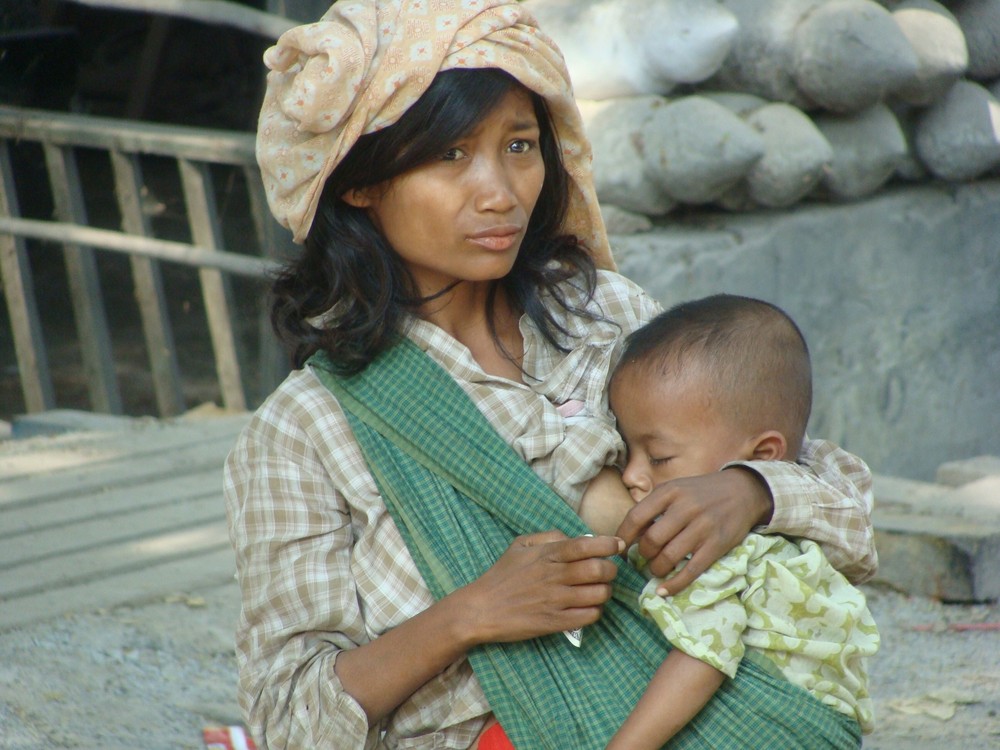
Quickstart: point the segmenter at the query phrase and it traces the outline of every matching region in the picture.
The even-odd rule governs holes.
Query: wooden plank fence
[[[0,106],[0,272],[26,412],[37,412],[57,407],[60,395],[55,392],[32,275],[32,255],[61,248],[92,411],[122,413],[122,399],[112,349],[112,330],[103,299],[98,252],[120,253],[128,257],[159,417],[176,415],[188,408],[163,278],[163,263],[195,266],[214,358],[221,406],[231,410],[251,409],[287,370],[259,305],[257,357],[252,363],[242,351],[239,324],[245,322],[234,307],[230,285],[234,277],[263,280],[289,246],[288,234],[269,217],[256,165],[253,134],[153,124]],[[150,192],[147,171],[155,169],[162,184],[165,174],[173,175],[176,194],[183,196],[183,219],[169,230],[156,229],[142,197]],[[117,228],[88,215],[102,193],[81,175],[80,156],[109,172],[115,199],[100,210],[117,215]],[[222,174],[225,195],[229,216],[240,220],[242,227],[226,227],[217,204]],[[253,366],[259,392],[248,393],[246,369]],[[38,208],[38,192],[49,191],[48,214]],[[44,157],[46,186],[37,186],[40,156]],[[226,249],[226,236],[238,238],[239,252]]]

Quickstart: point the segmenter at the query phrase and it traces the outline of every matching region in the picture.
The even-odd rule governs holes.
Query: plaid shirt
[[[490,709],[466,660],[457,662],[418,690],[379,726],[369,727],[363,710],[342,687],[333,668],[338,652],[367,642],[430,606],[433,601],[384,505],[339,405],[308,369],[293,372],[256,412],[226,461],[225,499],[242,594],[242,610],[237,632],[240,703],[261,748],[467,748],[478,734]],[[453,376],[505,440],[575,509],[587,482],[602,467],[620,460],[624,448],[607,408],[606,385],[610,369],[620,352],[623,337],[658,313],[658,304],[618,274],[602,272],[591,308],[606,320],[594,323],[570,316],[563,320],[571,350],[567,355],[548,345],[523,319],[525,384],[486,374],[462,345],[430,323],[414,319],[407,335]],[[775,513],[767,530],[811,538],[821,544],[833,563],[856,581],[872,575],[876,562],[870,520],[871,476],[863,462],[827,443],[809,442],[801,464],[756,462],[747,465],[766,479],[774,495]],[[555,408],[571,400],[584,406],[567,418]]]

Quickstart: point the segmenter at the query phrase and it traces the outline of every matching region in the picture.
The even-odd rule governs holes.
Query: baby
[[[612,749],[660,748],[703,708],[727,677],[733,678],[743,658],[751,659],[806,690],[831,709],[832,721],[857,721],[864,733],[872,731],[872,707],[867,687],[866,658],[877,651],[880,638],[863,596],[829,563],[818,545],[812,541],[753,533],[683,591],[670,593],[670,577],[650,580],[640,596],[640,608],[655,621],[673,647],[633,711],[609,744]],[[808,346],[796,324],[777,307],[762,301],[730,295],[717,295],[673,307],[630,336],[610,382],[609,399],[627,448],[627,462],[620,476],[633,502],[640,502],[655,486],[671,480],[719,471],[733,462],[797,460],[813,400]],[[601,481],[584,498],[580,514],[596,531],[613,534],[624,514],[621,483],[617,494],[605,494],[611,482]],[[632,549],[631,558],[640,568],[645,564]]]

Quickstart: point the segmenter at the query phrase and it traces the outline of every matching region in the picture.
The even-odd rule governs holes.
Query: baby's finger
[[[639,541],[639,553],[647,560],[650,573],[656,576],[665,576],[673,572],[677,566],[691,555],[700,546],[701,541],[692,528],[688,527],[683,527],[677,531],[675,535],[660,541],[655,533],[662,530],[654,527]]]
[[[630,509],[617,530],[615,535],[623,540],[627,548],[648,530],[660,514],[660,510],[652,505],[641,502]]]
[[[714,562],[709,555],[698,549],[688,560],[681,570],[658,587],[657,592],[660,596],[675,595],[682,591],[707,569]]]

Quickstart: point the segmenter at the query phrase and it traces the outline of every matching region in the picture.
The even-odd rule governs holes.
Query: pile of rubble
[[[664,215],[679,204],[716,205],[732,210],[788,207],[804,199],[853,200],[872,195],[892,179],[969,181],[998,170],[1000,157],[1000,0],[953,0],[944,5],[933,0],[573,0],[524,0],[565,54],[595,153],[595,172],[601,203],[641,227],[645,218]]]

